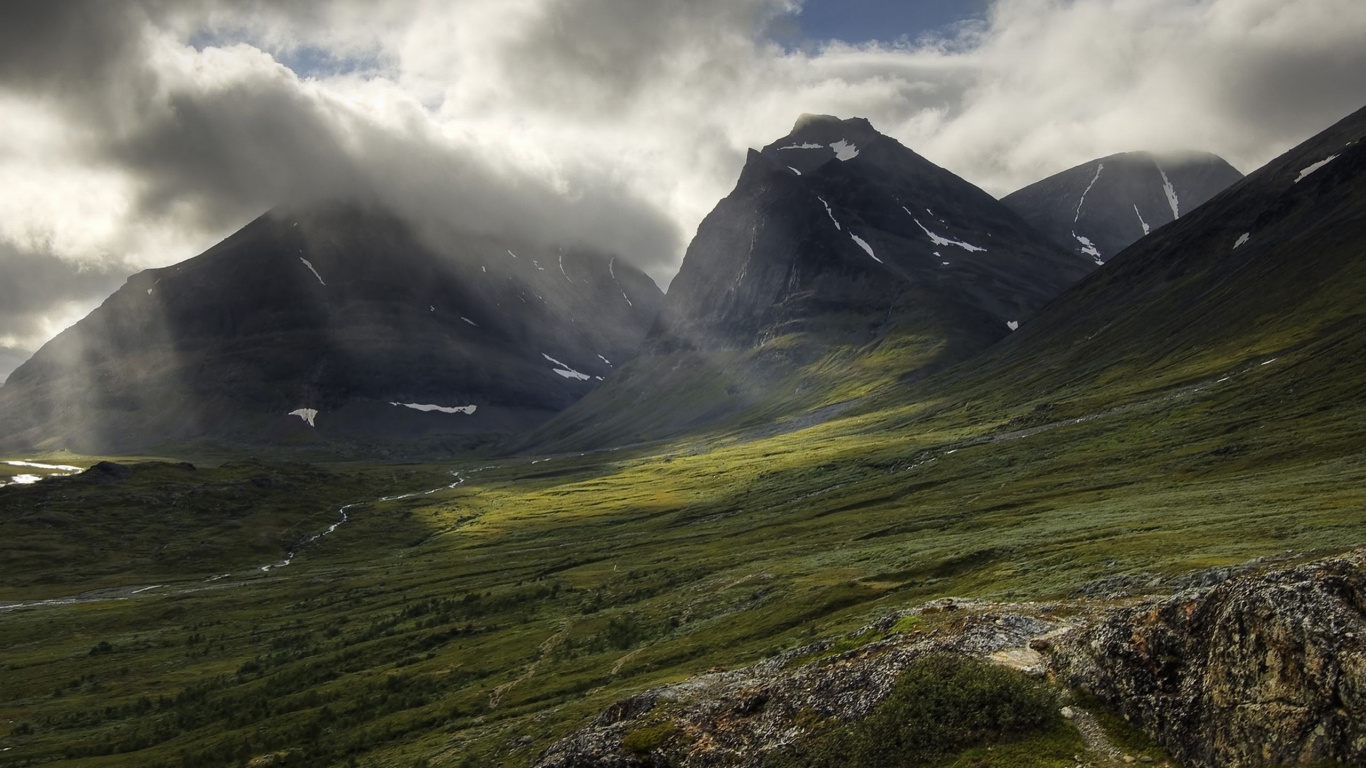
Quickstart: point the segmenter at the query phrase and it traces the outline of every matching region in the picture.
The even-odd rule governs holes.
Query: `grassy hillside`
[[[213,568],[148,579],[128,572],[125,599],[9,610],[0,629],[5,655],[3,760],[103,765],[236,765],[253,756],[285,751],[297,765],[357,764],[527,764],[547,743],[624,694],[710,669],[745,663],[814,638],[852,629],[869,617],[937,596],[1064,597],[1097,582],[1107,589],[1293,550],[1302,554],[1344,549],[1366,540],[1366,438],[1361,404],[1338,399],[1333,408],[1306,407],[1301,397],[1334,368],[1333,360],[1306,348],[1222,382],[1162,394],[1077,421],[1052,422],[1046,408],[1018,414],[994,402],[944,398],[834,419],[806,430],[727,442],[698,439],[647,449],[526,460],[469,474],[467,483],[435,494],[356,508],[352,521],[277,572],[205,583]],[[376,496],[390,492],[393,481],[377,466],[361,476]],[[414,481],[476,466],[400,470]]]

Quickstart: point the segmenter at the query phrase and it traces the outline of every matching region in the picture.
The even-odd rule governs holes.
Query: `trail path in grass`
[[[1080,733],[1090,755],[1091,759],[1084,764],[1109,768],[1124,764],[1124,755],[1111,741],[1093,714],[1086,710],[1074,706],[1065,708],[1065,716],[1070,713],[1070,720]]]

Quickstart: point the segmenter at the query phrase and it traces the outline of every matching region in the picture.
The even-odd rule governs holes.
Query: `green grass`
[[[805,742],[775,754],[764,764],[769,768],[909,768],[940,765],[1060,766],[1085,747],[1078,733],[1066,725],[1059,713],[1059,692],[1016,671],[973,660],[948,655],[923,658],[904,671],[886,700],[864,720],[830,727]]]
[[[1110,741],[1125,754],[1138,758],[1150,758],[1152,763],[1159,765],[1173,761],[1169,754],[1148,735],[1128,722],[1112,708],[1095,696],[1082,692],[1073,693],[1079,704],[1092,713]]]
[[[80,484],[74,479],[0,491],[3,600],[63,597],[100,588],[104,599],[0,613],[0,749],[0,766],[55,763],[97,766],[241,765],[254,756],[281,753],[286,765],[528,765],[547,746],[621,697],[717,667],[733,668],[822,638],[837,641],[873,618],[946,594],[1014,600],[1065,597],[1090,580],[1117,575],[1168,576],[1292,550],[1302,559],[1366,542],[1366,406],[1339,393],[1365,364],[1333,337],[1219,383],[1189,392],[1189,382],[1126,383],[1101,409],[1094,393],[1051,393],[1022,401],[1009,387],[962,396],[874,393],[859,407],[800,431],[756,431],[751,425],[611,452],[405,466],[375,464],[199,466],[190,480],[173,468],[153,468],[124,486]],[[263,574],[258,568],[290,544],[335,522],[338,504],[444,485],[450,472],[487,467],[456,488],[396,502],[361,504],[338,532],[304,548],[292,566]],[[1045,732],[944,757],[944,765],[1031,765],[1018,755],[1074,754],[1064,732]],[[1096,418],[1055,425],[1087,412]]]

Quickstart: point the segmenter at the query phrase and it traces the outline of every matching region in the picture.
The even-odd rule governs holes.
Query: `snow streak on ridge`
[[[1093,178],[1084,191],[1078,203],[1074,220],[1075,225],[1079,220],[1080,214],[1085,201],[1086,197],[1099,179],[1104,169],[1104,163],[1100,163]]]
[[[1164,192],[1168,200],[1174,219],[1179,219],[1179,201],[1176,192],[1165,171],[1160,165],[1156,165],[1162,177],[1163,181]]]

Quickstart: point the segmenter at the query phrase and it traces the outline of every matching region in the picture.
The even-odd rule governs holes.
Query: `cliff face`
[[[1115,611],[1059,643],[1052,660],[1059,677],[1072,686],[1092,690],[1165,746],[1178,760],[1192,767],[1302,765],[1332,760],[1361,765],[1366,754],[1366,553],[1359,553],[1271,573],[1232,580],[1207,591]]]
[[[1236,577],[1216,586],[1143,599],[1117,607],[1110,601],[1014,604],[943,600],[885,617],[841,640],[802,647],[742,670],[717,671],[622,700],[542,754],[538,768],[643,768],[647,766],[763,766],[770,755],[815,735],[814,723],[852,722],[868,716],[887,698],[900,673],[930,654],[950,653],[983,658],[1095,694],[1164,747],[1182,765],[1191,768],[1311,765],[1333,760],[1359,765],[1366,761],[1366,549],[1351,554],[1291,568]],[[1119,765],[1120,755],[1086,711],[1070,706],[1063,713],[1077,725],[1089,751],[1087,765]],[[648,749],[640,749],[639,734],[659,735]],[[1216,581],[1228,572],[1210,572]]]

